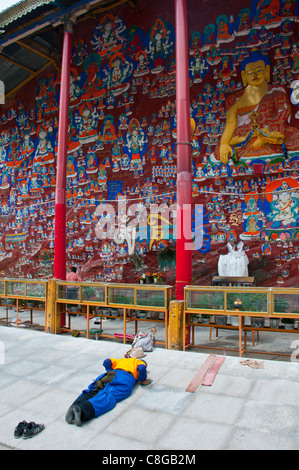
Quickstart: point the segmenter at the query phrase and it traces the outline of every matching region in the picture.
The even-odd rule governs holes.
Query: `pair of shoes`
[[[70,424],[74,424],[77,426],[81,426],[82,424],[81,417],[82,419],[82,411],[80,407],[76,405],[72,405],[67,412],[65,417],[66,421]]]
[[[26,427],[23,434],[23,439],[27,439],[32,437],[39,433],[45,428],[44,424],[37,424],[34,422],[30,422]]]
[[[14,432],[14,436],[15,438],[19,438],[28,439],[41,432],[45,427],[43,424],[37,424],[34,422],[27,423],[26,421],[21,421],[15,429]]]
[[[22,437],[25,429],[28,424],[26,421],[21,421],[17,426],[14,431],[14,437],[17,438],[17,439]]]

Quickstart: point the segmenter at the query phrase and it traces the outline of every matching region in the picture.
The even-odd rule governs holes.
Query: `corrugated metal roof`
[[[48,60],[32,51],[23,48],[18,44],[14,43],[14,44],[8,46],[3,50],[2,54],[7,57],[17,62],[20,66],[24,66],[35,72],[41,68],[46,64]]]
[[[30,72],[21,68],[16,65],[6,61],[0,58],[1,79],[4,84],[5,88],[5,93],[7,94],[30,76]]]

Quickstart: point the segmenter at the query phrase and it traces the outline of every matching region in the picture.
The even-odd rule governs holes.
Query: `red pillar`
[[[190,141],[191,143],[189,80],[188,65],[188,40],[187,25],[186,0],[175,0],[176,36],[176,107],[177,129],[177,231],[176,254],[176,300],[183,300],[184,296],[184,286],[191,284],[192,272],[192,251],[190,246],[191,238],[191,214],[192,192],[192,173]]]
[[[61,80],[60,92],[59,113],[58,148],[56,178],[55,213],[55,235],[54,258],[54,279],[66,280],[66,178],[67,156],[68,129],[69,111],[70,68],[72,44],[72,26],[70,23],[65,27],[62,57]]]
[[[63,44],[60,91],[59,112],[58,147],[56,178],[55,211],[54,269],[54,279],[66,280],[66,179],[67,157],[68,128],[69,114],[69,99],[70,77],[70,70],[72,43],[72,25],[70,22],[65,28]],[[65,326],[65,313],[61,313],[61,326]]]

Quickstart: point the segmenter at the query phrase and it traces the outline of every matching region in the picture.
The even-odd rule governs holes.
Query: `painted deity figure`
[[[125,43],[126,39],[124,33],[126,29],[126,25],[121,18],[109,14],[105,16],[95,28],[91,39],[91,43],[96,51],[97,50],[100,55],[106,56],[120,50]]]
[[[7,170],[4,170],[0,178],[0,189],[8,189],[10,186],[10,178],[9,174]]]
[[[98,115],[96,110],[91,104],[86,102],[85,104],[81,106],[80,111],[79,138],[81,143],[89,143],[95,141],[97,137],[97,131]]]
[[[282,154],[286,156],[286,152],[298,149],[299,145],[299,139],[298,130],[286,124],[291,114],[291,106],[285,91],[281,86],[277,87],[269,85],[270,77],[270,59],[257,51],[252,51],[247,59],[242,62],[241,67],[242,82],[245,89],[230,96],[227,102],[226,124],[219,144],[215,150],[215,158],[226,164],[232,156],[236,161],[242,157],[254,157],[263,155]]]
[[[27,128],[28,128],[28,115],[23,108],[22,108],[19,113],[17,117],[16,118],[16,122],[17,124],[20,129]]]
[[[32,138],[31,137],[29,132],[25,132],[24,135],[23,139],[20,146],[20,153],[22,157],[22,159],[26,159],[31,157],[31,156],[34,151],[34,143]]]
[[[54,154],[54,150],[51,142],[49,138],[47,129],[44,125],[40,125],[37,131],[38,139],[38,143],[33,161],[34,164],[38,163],[42,165],[46,164],[53,163],[55,159]]]
[[[295,16],[296,12],[296,1],[294,0],[282,0],[281,13],[283,17]]]
[[[172,30],[170,25],[166,24],[161,18],[157,18],[149,33],[149,43],[148,48],[146,51],[148,55],[148,58],[153,65],[153,67],[151,70],[152,73],[160,73],[164,68],[164,60],[168,58],[172,52],[174,47],[173,34]]]
[[[228,20],[226,16],[227,15],[220,15],[217,20],[216,22],[217,24],[217,40],[223,40],[226,42],[230,37],[231,39],[231,35],[229,31],[229,27]]]
[[[102,73],[101,60],[99,56],[95,53],[91,54],[84,60],[83,65],[86,77],[82,87],[82,92],[81,99],[87,101],[99,99],[99,100],[103,99],[105,93],[104,84],[102,78]]]
[[[110,114],[105,117],[104,122],[101,128],[102,137],[104,142],[108,142],[108,141],[112,142],[117,140],[117,127],[115,123],[114,122],[114,117]]]
[[[252,194],[248,199],[246,203],[246,207],[243,213],[243,217],[244,225],[243,223],[244,231],[239,237],[245,240],[246,239],[250,239],[256,237],[260,235],[261,227],[261,223],[263,214],[258,206],[256,199]]]
[[[111,89],[112,93],[116,96],[124,92],[128,89],[130,85],[127,81],[130,79],[133,72],[133,64],[127,60],[123,54],[119,52],[114,54],[111,58],[108,65],[105,70],[106,77],[107,81],[107,85],[108,89]]]
[[[137,52],[135,57],[136,61],[135,69],[134,73],[134,77],[138,77],[149,73],[148,61],[147,57],[147,53],[143,50]]]
[[[79,104],[81,100],[81,94],[82,92],[80,82],[80,76],[75,68],[71,68],[70,81],[70,100],[71,106],[74,106]]]
[[[193,58],[190,59],[189,68],[189,72],[191,80],[192,78],[193,83],[200,83],[209,70],[209,66],[205,58],[201,57],[201,55],[200,51],[199,51],[194,54]]]
[[[143,156],[147,148],[148,144],[148,140],[144,131],[140,125],[139,121],[136,119],[131,119],[126,137],[126,144],[125,148],[126,152],[131,158],[131,170],[138,169],[143,162]]]
[[[254,21],[253,19],[253,24],[257,24],[262,25],[271,23],[275,23],[280,21],[279,10],[280,12],[280,4],[279,0],[258,0],[256,7]]]
[[[77,166],[75,158],[71,155],[69,155],[67,159],[67,178],[74,178],[77,174]]]
[[[82,39],[75,42],[72,52],[72,60],[75,65],[78,66],[82,65],[83,60],[88,56],[88,46]]]
[[[271,208],[272,212],[268,217],[273,221],[270,224],[272,229],[277,228],[292,227],[296,226],[296,222],[298,218],[299,206],[298,197],[298,193],[293,191],[291,192],[286,182],[282,182],[281,189],[278,194],[274,194],[272,203],[271,204]]]
[[[95,153],[92,148],[88,148],[87,157],[85,162],[86,164],[86,173],[91,174],[97,172],[98,168],[98,160]]]
[[[248,8],[246,8],[241,10],[238,16],[238,33],[242,32],[246,31],[245,32],[250,30],[252,26],[252,24],[250,16],[250,9]]]

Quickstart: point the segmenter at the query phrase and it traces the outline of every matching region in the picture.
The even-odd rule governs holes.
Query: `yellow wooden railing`
[[[194,343],[194,334],[195,328],[199,326],[210,328],[210,340],[211,338],[212,329],[216,329],[218,334],[218,329],[234,329],[239,331],[239,346],[238,351],[240,357],[245,352],[250,352],[246,349],[247,341],[247,332],[251,332],[252,336],[260,331],[291,332],[291,333],[299,331],[287,327],[282,330],[275,328],[260,326],[246,326],[244,321],[246,317],[266,319],[272,320],[283,319],[294,320],[299,320],[299,289],[291,288],[223,287],[185,286],[183,324],[183,328],[187,333],[183,348],[184,350],[189,347],[205,347]],[[221,324],[216,320],[221,316],[230,316],[231,319],[237,319],[236,324]],[[204,323],[203,320],[205,316],[210,316],[210,320]],[[201,315],[201,318],[196,319],[195,315]]]
[[[0,282],[0,306],[4,307],[6,316],[0,319],[0,321],[5,321],[9,323],[8,309],[13,305],[16,307],[16,316],[13,322],[14,326],[26,325],[29,326],[34,324],[33,317],[33,311],[39,310],[40,311],[47,311],[47,299],[48,285],[47,281],[43,280],[1,279]],[[26,311],[30,315],[30,319],[26,320],[20,318],[20,312]],[[41,325],[35,324],[36,327]]]
[[[86,334],[88,339],[90,334],[89,323],[90,319],[96,317],[100,318],[100,330],[102,330],[102,318],[118,318],[123,320],[123,341],[126,342],[127,334],[127,325],[130,321],[135,323],[135,334],[137,333],[139,321],[149,321],[153,322],[153,319],[141,318],[139,311],[156,312],[163,314],[163,319],[155,318],[154,323],[164,323],[165,329],[165,339],[162,343],[167,347],[168,341],[168,316],[169,304],[171,299],[172,287],[158,284],[125,284],[79,283],[75,283],[56,281],[55,320],[55,333],[60,330],[60,326],[57,321],[65,311],[60,308],[64,305],[71,305],[79,307],[75,312],[81,315],[81,305],[87,309],[83,313],[87,318],[87,323]],[[122,310],[122,314],[115,316],[110,315],[104,310],[101,312],[100,308],[105,309],[117,309]],[[68,315],[68,326],[61,329],[63,330],[71,330],[71,315]],[[111,337],[111,336],[101,332],[101,337]]]
[[[244,323],[245,317],[275,320],[288,319],[299,320],[299,288],[220,287],[186,286],[184,292],[184,301],[172,301],[172,286],[156,284],[108,284],[88,282],[75,283],[53,280],[0,279],[0,306],[4,307],[7,316],[0,318],[0,322],[12,324],[7,311],[14,301],[15,313],[14,326],[31,326],[40,327],[50,333],[59,333],[65,331],[72,331],[71,318],[74,313],[86,316],[86,329],[80,332],[88,337],[98,333],[102,338],[117,336],[104,333],[102,326],[102,318],[117,318],[123,321],[123,333],[118,335],[125,344],[128,338],[127,327],[130,322],[134,322],[134,335],[138,332],[138,322],[152,322],[161,324],[165,329],[165,340],[159,342],[167,348],[182,349],[201,347],[212,349],[206,345],[195,344],[195,328],[200,327],[210,327],[210,340],[213,330],[218,335],[218,329],[233,329],[238,331],[239,337],[238,351],[240,356],[246,352],[247,338],[248,331],[253,337],[261,331],[290,332],[299,332],[299,330],[287,326],[282,330],[273,327],[249,326]],[[44,324],[39,325],[34,319],[37,310],[45,313]],[[100,327],[95,329],[89,327],[90,320],[96,317],[100,319]],[[231,322],[219,324],[217,320],[224,316],[230,318]],[[211,316],[206,324],[203,320],[205,315]],[[112,315],[111,309],[117,309],[117,315]],[[63,325],[61,323],[64,317],[66,321]],[[200,320],[195,316],[201,315]],[[231,321],[236,320],[236,324]]]

